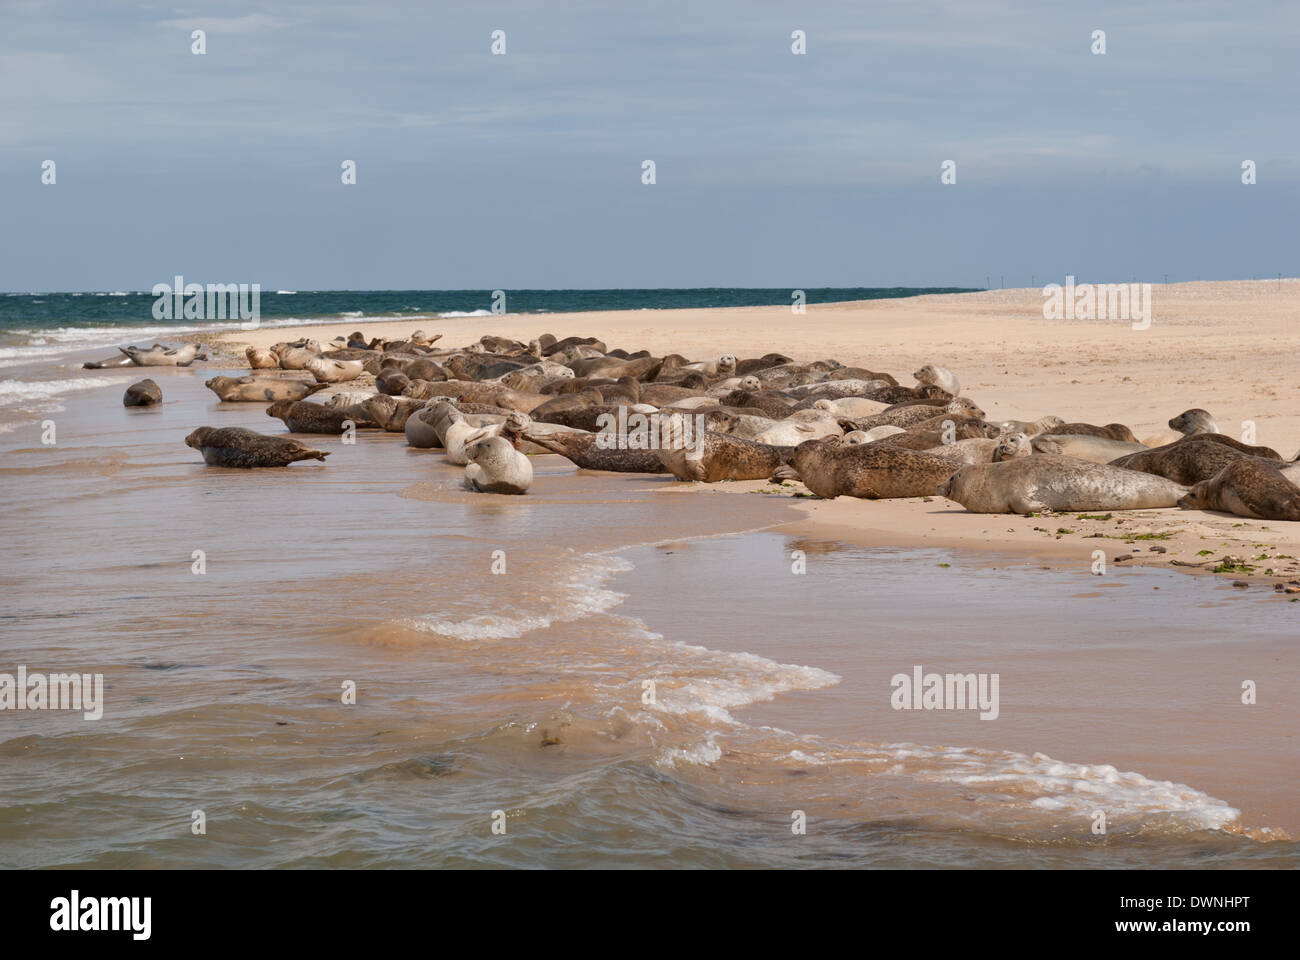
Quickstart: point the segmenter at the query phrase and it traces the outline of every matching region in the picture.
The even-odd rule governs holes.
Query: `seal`
[[[984,412],[967,398],[957,397],[940,407],[924,404],[900,406],[865,418],[845,418],[852,420],[855,429],[869,430],[875,427],[887,424],[907,428],[937,418],[968,418],[983,419]]]
[[[828,499],[844,495],[868,499],[900,498],[932,495],[939,484],[947,480],[957,467],[952,461],[926,453],[892,446],[886,443],[846,444],[835,436],[801,443],[794,452],[793,466],[802,482],[817,496]]]
[[[376,376],[376,387],[381,394],[397,396],[401,394],[411,382],[409,377],[401,370],[396,367],[384,367]]]
[[[1128,426],[1118,423],[1113,423],[1102,426],[1079,422],[1062,423],[1062,424],[1043,432],[1058,435],[1090,435],[1130,443],[1138,443],[1137,438]]]
[[[1171,429],[1187,436],[1191,436],[1204,433],[1220,433],[1217,423],[1208,412],[1200,408],[1192,408],[1169,420],[1168,425]]]
[[[1184,509],[1216,510],[1250,518],[1293,521],[1300,520],[1300,488],[1288,480],[1274,464],[1261,459],[1243,458],[1231,462],[1211,478],[1197,482],[1177,504]]]
[[[365,371],[363,362],[358,360],[339,360],[316,357],[304,363],[303,368],[312,374],[318,383],[334,383],[350,381],[361,376]]]
[[[162,403],[162,393],[158,384],[153,379],[145,379],[133,384],[127,388],[123,400],[124,406],[148,406]]]
[[[201,344],[191,343],[176,349],[169,349],[155,343],[150,350],[145,351],[133,346],[119,347],[119,350],[137,366],[188,366],[196,359],[207,360],[206,356],[200,356]]]
[[[1227,435],[1215,433],[1206,433],[1185,437],[1171,444],[1126,455],[1110,461],[1111,465],[1167,478],[1176,482],[1188,485],[1212,478],[1231,462],[1250,457],[1281,461],[1281,456],[1271,448],[1246,445]]]
[[[936,386],[955,397],[960,394],[961,385],[958,379],[952,371],[946,368],[932,364],[926,364],[913,374],[919,385],[924,386]]]
[[[500,436],[490,436],[473,442],[466,447],[466,455],[469,461],[465,470],[466,485],[478,492],[521,495],[527,492],[533,480],[533,470],[529,458],[515,449],[508,440]]]
[[[318,358],[320,351],[302,346],[297,346],[289,344],[278,344],[270,348],[278,357],[282,369],[291,370],[297,370],[306,369],[306,363]]]
[[[838,417],[857,418],[869,417],[885,411],[886,405],[878,401],[860,397],[846,397],[835,399],[820,398],[813,401],[812,408],[827,411]]]
[[[283,467],[300,460],[314,459],[323,461],[330,452],[313,449],[293,439],[268,436],[243,428],[216,428],[205,426],[196,429],[186,437],[185,444],[202,452],[205,463],[210,465],[240,468]]]
[[[104,369],[130,367],[137,366],[130,357],[124,354],[120,354],[101,361],[88,361],[83,364],[83,369]]]
[[[898,447],[920,451],[966,439],[992,438],[990,434],[996,435],[997,428],[971,418],[955,421],[952,427],[941,430],[918,430],[912,429],[882,438],[879,442]]]
[[[565,457],[581,469],[625,473],[666,473],[667,469],[660,459],[656,450],[622,449],[605,449],[597,445],[597,433],[572,433],[554,434],[542,433],[536,426],[525,433],[525,438],[530,442],[547,451]]]
[[[251,369],[280,369],[280,361],[277,355],[270,350],[249,346],[246,350],[246,355]]]
[[[358,424],[347,413],[345,409],[337,407],[328,407],[320,403],[288,400],[274,401],[266,410],[267,415],[281,419],[290,432],[339,435],[345,432],[349,423],[355,428]]]
[[[468,444],[492,436],[505,436],[509,439],[523,435],[532,424],[531,418],[524,414],[513,412],[503,422],[480,426],[468,419],[458,410],[448,415],[449,422],[443,433],[443,439],[447,460],[451,463],[464,466],[469,462],[466,450]]]
[[[1052,432],[1056,428],[1063,426],[1065,422],[1062,418],[1055,416],[1046,416],[1034,421],[1008,420],[999,422],[995,425],[1005,434],[1022,433],[1031,437],[1047,432]]]
[[[205,386],[212,391],[224,402],[269,402],[282,399],[300,400],[324,388],[328,385],[297,380],[248,377],[236,378],[218,376],[205,381]]]
[[[742,480],[767,479],[779,468],[789,463],[794,450],[790,446],[778,447],[705,429],[701,436],[692,437],[692,443],[674,447],[662,447],[656,451],[663,466],[679,480],[711,483],[723,480]],[[682,425],[678,422],[675,426],[678,436],[682,436]],[[681,415],[674,414],[668,419],[677,420]],[[661,432],[665,429],[661,422]]]
[[[1001,442],[1001,439],[977,438],[969,438],[946,444],[941,444],[921,451],[963,465],[992,462],[995,458],[995,452]]]
[[[999,462],[963,467],[938,487],[938,493],[975,513],[1009,513],[1026,514],[1043,511],[1098,511],[1173,507],[1188,489],[1165,478],[1063,456],[1041,454]]]
[[[999,462],[1032,455],[1034,451],[1030,436],[1023,432],[1017,432],[1003,435],[995,441],[995,446],[991,452],[991,459],[987,462]]]
[[[1068,456],[1095,463],[1107,464],[1120,457],[1146,450],[1146,446],[1135,442],[1131,443],[1089,434],[1047,434],[1031,437],[1033,452]]]

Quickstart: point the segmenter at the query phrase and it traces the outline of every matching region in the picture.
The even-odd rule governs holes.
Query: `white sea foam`
[[[633,569],[633,565],[619,557],[594,555],[587,558],[560,588],[558,602],[547,612],[515,617],[493,614],[476,615],[462,620],[448,620],[421,617],[407,622],[410,627],[462,640],[486,640],[513,639],[535,630],[546,628],[557,622],[569,622],[597,613],[606,612],[624,601],[626,594],[605,589],[605,583],[617,574]]]
[[[112,379],[100,377],[87,377],[85,378],[70,378],[65,380],[39,381],[0,380],[0,402],[13,402],[31,399],[45,399],[66,392],[71,392],[113,385],[116,381]]]
[[[490,316],[493,315],[491,310],[483,309],[478,309],[471,311],[442,311],[437,315],[442,318],[460,318]]]

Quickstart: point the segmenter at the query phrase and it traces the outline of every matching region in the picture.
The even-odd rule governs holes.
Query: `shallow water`
[[[932,551],[871,550],[797,538],[779,529],[797,513],[764,497],[703,495],[663,478],[582,473],[557,456],[536,457],[534,490],[521,499],[470,494],[439,452],[409,450],[400,435],[362,432],[352,447],[333,437],[301,438],[332,452],[329,461],[256,472],[208,468],[182,438],[201,423],[282,432],[258,404],[220,404],[202,387],[208,368],[152,372],[168,400],[160,409],[123,410],[119,395],[140,371],[103,371],[115,386],[59,396],[56,446],[41,445],[39,425],[16,426],[0,448],[0,503],[4,511],[3,670],[103,672],[107,703],[98,722],[72,712],[0,711],[0,864],[7,866],[1300,866],[1296,814],[1294,605],[1225,589],[1211,579],[1132,569],[1101,578]],[[974,711],[893,711],[889,678],[918,664],[934,670],[1000,674],[1000,717],[983,722]],[[1259,682],[1260,703],[1240,705],[1240,679]],[[791,550],[806,553],[807,574],[791,573]],[[1095,809],[1107,811],[1107,835],[1091,833]],[[207,815],[206,835],[190,832],[194,810]],[[807,835],[792,833],[793,811],[806,815]],[[340,702],[347,681],[357,686],[355,706]],[[506,835],[491,832],[495,810],[505,815]],[[195,550],[205,552],[206,573],[192,572]]]

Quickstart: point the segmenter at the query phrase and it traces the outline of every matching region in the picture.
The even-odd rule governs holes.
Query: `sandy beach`
[[[543,333],[600,337],[611,346],[707,358],[730,352],[740,357],[779,352],[801,361],[826,357],[893,373],[903,385],[912,383],[911,372],[930,361],[949,367],[962,378],[964,394],[976,399],[992,421],[1058,415],[1074,421],[1128,424],[1139,438],[1169,432],[1167,420],[1192,406],[1210,410],[1226,433],[1238,435],[1245,421],[1254,422],[1256,441],[1291,458],[1300,448],[1300,389],[1289,370],[1300,279],[1153,284],[1151,327],[1139,331],[1123,320],[1044,320],[1041,288],[812,305],[801,316],[784,307],[586,313],[416,320],[398,323],[357,323],[367,336],[402,337],[417,329],[444,333],[439,345],[471,343],[486,332],[526,341]],[[998,550],[1089,567],[1099,547],[1110,560],[1127,553],[1126,563],[1205,571],[1234,557],[1233,579],[1257,577],[1285,582],[1300,575],[1300,522],[1270,522],[1174,509],[1136,511],[1103,521],[1072,515],[1049,518],[974,515],[940,499],[801,501],[806,488],[747,481],[692,489],[793,497],[808,517],[808,531],[865,544],[903,544]],[[305,337],[326,341],[354,329],[346,323],[240,332],[218,338],[231,351]]]

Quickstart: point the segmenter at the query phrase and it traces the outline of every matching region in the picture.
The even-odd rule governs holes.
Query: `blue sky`
[[[517,2],[106,3],[0,0],[0,290],[146,289],[179,273],[197,282],[259,282],[267,289],[903,285],[1028,285],[1075,275],[1090,280],[1232,278],[1296,274],[1300,5],[1277,3],[768,2],[720,0],[651,3]],[[192,29],[206,30],[207,54],[191,54]],[[807,32],[807,55],[791,54],[792,30]],[[340,183],[341,161],[357,162],[357,184]],[[507,55],[491,55],[491,32],[505,30]],[[957,184],[940,184],[942,161],[957,162]],[[41,184],[41,162],[57,162],[57,184]],[[1241,161],[1255,161],[1258,183],[1241,184]],[[656,161],[657,184],[641,184],[644,159]],[[1106,30],[1106,55],[1090,52],[1095,29]]]

